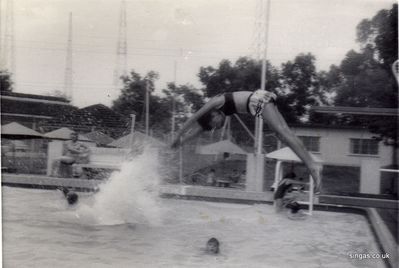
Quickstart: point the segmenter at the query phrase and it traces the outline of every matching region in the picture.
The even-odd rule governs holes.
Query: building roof
[[[30,137],[34,138],[35,137],[40,138],[44,136],[40,133],[34,130],[15,122],[13,122],[8,124],[1,126],[1,135],[5,137],[6,136],[11,138],[20,137]]]
[[[47,133],[43,136],[51,139],[68,140],[70,139],[70,134],[75,131],[68,128],[64,127]],[[92,141],[92,140],[85,136],[80,134],[78,134],[78,140],[83,141]]]
[[[1,94],[1,98],[5,97],[12,98],[10,97],[21,98],[25,98],[33,100],[52,101],[67,103],[71,102],[70,101],[63,97],[49,96],[43,95],[39,95],[22,93],[5,91],[2,91]]]
[[[0,98],[1,102],[1,111],[2,115],[10,115],[20,117],[35,117],[45,119],[50,119],[61,115],[66,113],[70,113],[75,110],[78,110],[78,108],[70,105],[69,101],[63,98],[57,97],[37,95],[20,93],[6,92],[1,92]]]
[[[295,162],[302,162],[302,161],[289,147],[285,147],[281,149],[279,149],[270,153],[266,154],[266,157],[282,161]],[[323,161],[317,156],[311,153],[310,154],[311,156],[315,162],[320,163]]]
[[[223,140],[218,142],[200,146],[199,145],[196,149],[196,153],[201,154],[208,154],[213,155],[226,153],[237,154],[247,154],[247,152],[240,147],[229,140]]]
[[[145,134],[138,131],[135,131],[133,137],[133,146],[131,147],[140,147],[146,144],[149,144],[156,147],[160,147],[165,146],[165,145],[166,144],[159,140],[149,136],[146,136]],[[121,148],[130,148],[131,134],[121,137],[108,145],[116,147]]]
[[[108,133],[110,129],[116,132],[122,132],[126,130],[128,126],[129,120],[128,118],[114,111],[108,107],[102,104],[96,104],[81,109],[75,110],[68,114],[65,114],[54,119],[49,121],[48,124],[52,126],[66,126],[73,129],[90,130],[94,129],[99,130],[103,132]]]
[[[87,133],[83,136],[85,136],[95,142],[99,145],[107,145],[113,142],[114,140],[114,139],[105,134],[100,131],[92,131],[94,132]]]
[[[312,111],[319,113],[335,113],[344,114],[365,115],[390,116],[398,116],[398,109],[394,108],[383,108],[361,107],[355,107],[333,106],[316,106],[311,108]]]

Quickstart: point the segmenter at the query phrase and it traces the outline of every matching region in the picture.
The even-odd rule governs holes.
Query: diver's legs
[[[305,148],[300,139],[291,131],[286,122],[278,110],[274,103],[267,103],[264,108],[262,115],[264,120],[268,125],[271,129],[277,133],[279,138],[285,143],[295,152],[308,168],[315,183],[315,189],[317,193],[320,189],[320,182],[319,169],[312,159],[310,154]]]

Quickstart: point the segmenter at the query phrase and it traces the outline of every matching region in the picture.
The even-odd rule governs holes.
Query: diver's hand
[[[314,193],[316,194],[320,194],[321,186],[320,169],[318,167],[314,167],[310,170],[312,178],[314,182]]]

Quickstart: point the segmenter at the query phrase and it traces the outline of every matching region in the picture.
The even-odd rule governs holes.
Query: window
[[[350,153],[352,154],[371,155],[378,155],[378,141],[373,139],[350,139]]]
[[[302,141],[306,149],[311,152],[320,152],[320,137],[312,136],[298,136]]]

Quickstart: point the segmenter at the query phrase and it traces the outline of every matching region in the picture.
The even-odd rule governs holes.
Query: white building
[[[290,127],[298,137],[300,137],[309,151],[319,156],[323,161],[324,165],[360,167],[360,186],[359,193],[379,194],[384,192],[388,186],[383,186],[387,183],[381,183],[380,168],[387,165],[392,164],[393,147],[384,145],[383,142],[379,142],[373,138],[376,134],[371,133],[366,129],[343,127],[339,128],[335,127]]]

